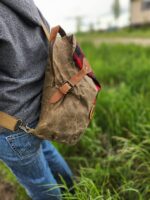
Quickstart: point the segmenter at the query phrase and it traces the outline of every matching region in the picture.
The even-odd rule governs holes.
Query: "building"
[[[136,26],[147,24],[150,24],[150,0],[131,0],[131,25]]]

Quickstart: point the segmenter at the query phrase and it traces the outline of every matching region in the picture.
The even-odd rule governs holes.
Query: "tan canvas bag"
[[[50,39],[50,47],[49,51],[50,55],[48,64],[45,75],[45,81],[43,91],[42,106],[40,118],[38,125],[35,130],[35,134],[40,137],[65,143],[72,144],[76,143],[84,132],[88,126],[92,118],[97,96],[100,86],[97,81],[96,84],[92,78],[94,78],[91,67],[78,46],[74,35],[68,36],[61,27],[58,26],[52,29]],[[81,70],[77,65],[77,62],[75,62],[80,60],[82,66]],[[56,37],[58,32],[62,37]]]
[[[45,73],[45,80],[43,90],[41,106],[41,111],[39,121],[37,126],[35,129],[31,129],[25,125],[21,120],[15,121],[16,119],[8,115],[1,112],[0,113],[1,118],[0,125],[7,128],[16,130],[18,128],[22,129],[27,132],[34,134],[39,137],[45,139],[52,140],[64,143],[71,144],[75,144],[79,140],[80,136],[84,133],[90,122],[92,118],[94,109],[96,103],[96,99],[97,95],[101,88],[92,71],[91,67],[77,43],[74,35],[68,36],[60,26],[52,28],[50,36],[43,23],[42,26],[46,34],[49,41],[49,58],[47,67]],[[58,32],[62,37],[57,37]],[[7,124],[8,121],[12,123]]]

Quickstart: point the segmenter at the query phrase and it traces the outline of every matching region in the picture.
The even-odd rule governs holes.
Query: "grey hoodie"
[[[0,3],[0,111],[6,112],[23,120],[27,123],[31,123],[39,118],[41,95],[44,77],[44,73],[47,61],[48,55],[48,43],[45,35],[40,25],[40,21],[41,19],[33,0],[1,0]],[[0,128],[0,132],[4,131],[5,129]],[[46,20],[45,22],[46,26],[48,27]]]

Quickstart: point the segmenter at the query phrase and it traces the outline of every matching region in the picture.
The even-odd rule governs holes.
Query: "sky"
[[[83,28],[82,26],[83,31],[87,29],[91,23],[93,23],[95,29],[99,29],[100,28],[104,29],[108,27],[108,26],[112,26],[116,23],[113,16],[112,11],[112,5],[114,0],[77,0],[73,1],[67,0],[52,0],[54,1],[48,0],[34,0],[35,3],[41,11],[51,26],[60,25],[68,32],[74,32],[76,29],[76,24],[75,17],[80,16],[83,18]],[[127,25],[129,22],[129,4],[130,0],[120,0],[121,7],[122,11],[122,13],[118,21],[117,20],[117,25],[121,27],[122,26]]]

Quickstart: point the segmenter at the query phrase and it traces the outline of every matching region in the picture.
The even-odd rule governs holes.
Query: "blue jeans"
[[[61,180],[60,175],[64,179],[67,185],[71,188],[73,184],[72,179],[73,175],[70,169],[65,161],[52,144],[48,141],[40,139],[35,136],[28,134],[23,131],[18,131],[14,132],[8,131],[0,134],[0,159],[5,162],[12,171],[16,176],[19,182],[23,185],[27,192],[30,197],[34,200],[61,200],[61,191],[57,184],[61,184]],[[34,128],[37,123],[33,123],[29,125]]]

